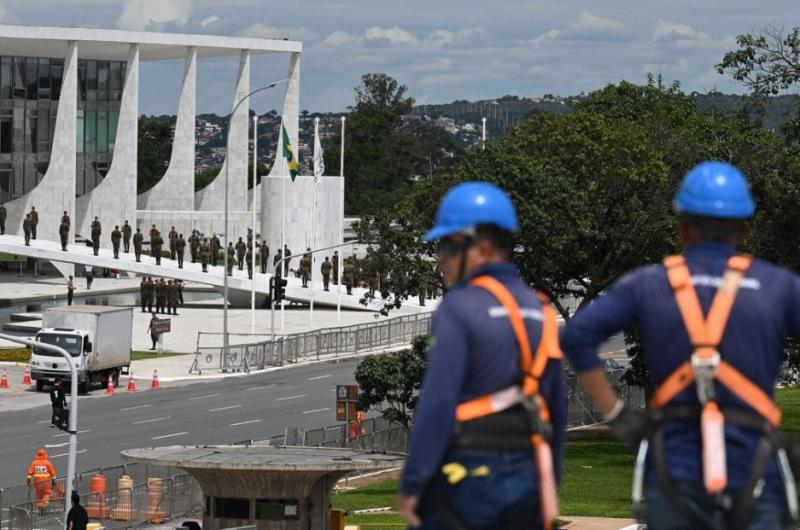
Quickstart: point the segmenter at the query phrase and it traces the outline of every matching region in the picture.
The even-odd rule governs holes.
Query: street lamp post
[[[57,346],[21,338],[16,336],[0,333],[0,339],[2,339],[32,347],[34,347],[56,353],[65,358],[70,369],[71,378],[70,385],[71,400],[70,398],[68,425],[69,441],[67,480],[65,496],[65,509],[64,528],[67,530],[66,512],[73,489],[76,465],[77,445],[77,422],[78,400],[78,382],[77,367],[71,355],[65,350]]]
[[[226,154],[225,171],[224,194],[224,229],[225,233],[224,246],[223,295],[223,306],[224,310],[223,319],[223,353],[226,363],[229,352],[228,321],[228,254],[227,250],[229,243],[228,219],[229,215],[229,173],[230,133],[232,121],[236,111],[240,105],[254,94],[270,89],[281,83],[290,81],[287,79],[276,81],[256,89],[250,92],[237,102],[231,113],[227,124],[226,141]],[[254,197],[254,204],[256,191],[254,187],[253,191]]]

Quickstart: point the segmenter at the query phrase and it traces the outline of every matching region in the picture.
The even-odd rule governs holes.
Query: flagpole
[[[285,157],[282,152],[281,156],[283,160],[282,190],[281,213],[281,251],[283,255],[286,248],[285,243],[285,181],[287,177],[288,165]],[[281,330],[285,331],[285,322],[284,299],[282,296],[281,301]],[[283,140],[284,122],[282,117],[281,124],[281,135],[282,149],[286,149]],[[281,272],[281,278],[288,277],[288,274],[284,274],[285,268]],[[279,266],[284,267],[284,264],[280,261]],[[289,263],[287,260],[286,267],[288,267]],[[284,254],[282,258],[287,258]]]
[[[313,184],[314,186],[312,212],[312,235],[310,248],[316,249],[316,216],[317,194],[320,175],[318,175],[318,155],[317,148],[319,141],[319,116],[314,121],[314,146],[313,173]],[[314,317],[314,287],[313,283],[314,279],[315,261],[315,253],[311,252],[310,275],[310,302],[309,325],[313,327]]]
[[[253,204],[252,223],[252,247],[251,251],[252,267],[254,268],[255,264],[256,234],[255,230],[256,224],[256,186],[257,164],[257,133],[258,117],[256,113],[253,118],[253,134],[254,138],[253,151],[253,166],[252,189]],[[251,277],[251,334],[255,334],[255,281]]]
[[[339,244],[343,246],[344,242],[343,232],[344,230],[344,218],[345,210],[344,203],[345,199],[344,174],[344,158],[345,136],[345,128],[346,116],[341,116],[341,136],[340,159],[340,211]],[[337,271],[337,323],[341,325],[341,293],[342,285],[341,278],[343,271],[343,252],[339,252],[339,261]]]

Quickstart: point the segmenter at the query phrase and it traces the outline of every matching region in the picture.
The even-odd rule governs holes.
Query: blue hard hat
[[[517,229],[517,218],[514,206],[508,196],[498,187],[492,184],[484,182],[469,182],[455,186],[445,195],[438,209],[435,226],[424,235],[423,240],[430,241],[458,233],[480,224],[490,224],[513,233]]]
[[[687,214],[714,218],[743,219],[751,217],[755,210],[755,205],[749,190],[748,184],[743,174],[733,165],[718,161],[706,161],[695,166],[684,178],[673,204],[674,209],[680,214]]]

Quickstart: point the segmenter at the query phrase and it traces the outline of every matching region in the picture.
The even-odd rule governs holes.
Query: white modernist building
[[[91,220],[97,215],[103,224],[102,247],[110,247],[110,231],[126,219],[147,237],[151,224],[156,224],[164,237],[173,224],[186,238],[194,227],[210,237],[212,230],[224,241],[225,168],[229,175],[229,238],[246,235],[255,207],[257,237],[267,239],[272,256],[279,247],[281,232],[293,254],[300,254],[306,247],[319,248],[338,243],[342,208],[339,177],[325,177],[317,187],[316,232],[312,241],[312,178],[302,177],[285,183],[285,166],[279,158],[254,192],[248,190],[249,104],[241,103],[232,118],[223,170],[207,187],[195,192],[195,147],[196,75],[205,58],[231,56],[240,59],[235,89],[230,96],[232,108],[255,87],[250,84],[251,57],[261,54],[284,54],[287,58],[288,82],[273,89],[285,91],[282,118],[293,145],[298,146],[298,131],[301,43],[297,41],[94,29],[0,25],[0,198],[8,208],[7,233],[21,235],[23,218],[33,205],[39,213],[38,238],[58,242],[58,227],[63,210],[72,216],[70,243],[76,234],[88,238]],[[154,187],[140,194],[137,188],[137,158],[139,102],[140,61],[185,60],[171,156],[165,173]],[[59,266],[65,274],[72,266]]]

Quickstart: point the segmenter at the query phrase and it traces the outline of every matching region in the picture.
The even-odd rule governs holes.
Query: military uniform
[[[0,205],[0,235],[4,235],[5,233],[5,226],[7,215],[7,210],[5,206],[1,204]]]
[[[343,270],[342,281],[343,285],[345,285],[348,296],[352,294],[352,288],[354,284],[355,280],[355,268],[352,263],[348,261]]]
[[[143,240],[143,236],[138,228],[136,233],[133,237],[133,243],[136,261],[137,262],[141,262],[141,257]]]
[[[155,291],[156,303],[156,313],[165,313],[166,305],[167,287],[165,282],[163,278],[157,283]]]
[[[148,312],[152,313],[154,301],[156,285],[151,278],[148,278],[147,281],[146,291],[145,291],[147,310]]]
[[[151,251],[155,259],[156,264],[160,265],[161,262],[162,252],[163,239],[157,230],[154,238],[151,238],[150,245],[151,243]]]
[[[269,248],[265,240],[261,240],[263,241],[259,247],[259,254],[261,271],[262,275],[267,273],[267,266],[269,255]]]
[[[418,289],[418,295],[419,305],[424,308],[426,299],[427,289],[427,281],[424,277],[420,279]]]
[[[334,285],[338,285],[339,281],[339,258],[338,251],[335,251],[332,260],[332,280]]]
[[[288,276],[290,265],[291,258],[292,254],[291,250],[286,246],[284,246],[284,250],[283,254],[286,259],[284,262],[284,267],[283,276]]]
[[[227,272],[228,276],[232,276],[232,270],[235,263],[235,250],[232,242],[229,242],[229,245],[227,249],[227,255],[228,259],[227,266]]]
[[[123,224],[122,230],[121,228],[123,240],[123,249],[125,253],[129,253],[130,249],[130,245],[132,232],[132,229],[127,220]]]
[[[97,256],[99,252],[100,241],[100,237],[102,230],[101,224],[98,218],[96,216],[91,225],[91,237],[93,245],[93,251],[95,256]]]
[[[178,302],[181,307],[184,303],[183,292],[183,288],[184,286],[181,280],[177,280],[175,281],[177,292]]]
[[[189,238],[190,254],[192,263],[195,263],[198,257],[200,242],[199,237],[196,230],[193,230],[191,235]]]
[[[37,229],[39,220],[38,213],[35,209],[35,207],[31,207],[30,217],[31,225],[31,229],[32,239],[37,239]]]
[[[167,287],[167,303],[168,301],[167,313],[177,315],[177,307],[178,299],[177,286],[174,280],[169,280]],[[176,250],[177,253],[177,247]]]
[[[155,238],[157,235],[161,235],[155,224],[153,224],[149,232],[149,236],[151,240]]]
[[[246,254],[247,248],[246,244],[243,241],[241,237],[240,237],[238,242],[237,242],[235,247],[236,251],[236,255],[238,263],[238,269],[243,270],[245,254]]]
[[[185,251],[186,242],[181,233],[175,244],[176,255],[178,263],[178,268],[183,268],[184,257]]]
[[[112,245],[115,259],[118,259],[121,240],[122,238],[122,234],[118,226],[115,226],[115,229],[112,231],[111,236]]]
[[[368,283],[369,293],[371,297],[374,297],[376,291],[378,287],[378,278],[377,274],[371,274],[368,279]]]
[[[247,267],[248,274],[248,278],[252,280],[253,270],[253,253],[252,244],[247,246],[246,254],[245,258]]]
[[[207,272],[210,250],[209,243],[205,239],[199,249],[202,268],[202,272]]]
[[[275,274],[280,275],[280,271],[277,270],[278,266],[278,264],[282,258],[282,251],[279,249],[275,255],[273,259],[273,264],[275,269]]]
[[[327,256],[321,266],[321,273],[323,281],[324,290],[329,292],[330,277],[332,265]]]
[[[143,277],[140,286],[140,296],[141,308],[142,312],[146,312],[147,294],[148,287],[147,282],[147,278]]]
[[[210,262],[212,266],[217,266],[218,254],[221,248],[221,244],[219,238],[215,235],[217,234],[213,234],[210,243]]]
[[[62,247],[62,251],[67,251],[68,238],[69,234],[69,224],[66,224],[62,221],[59,227],[59,232],[60,242]]]
[[[169,247],[170,253],[170,259],[175,260],[176,258],[176,243],[178,238],[178,234],[174,226],[173,226],[168,234]]]

